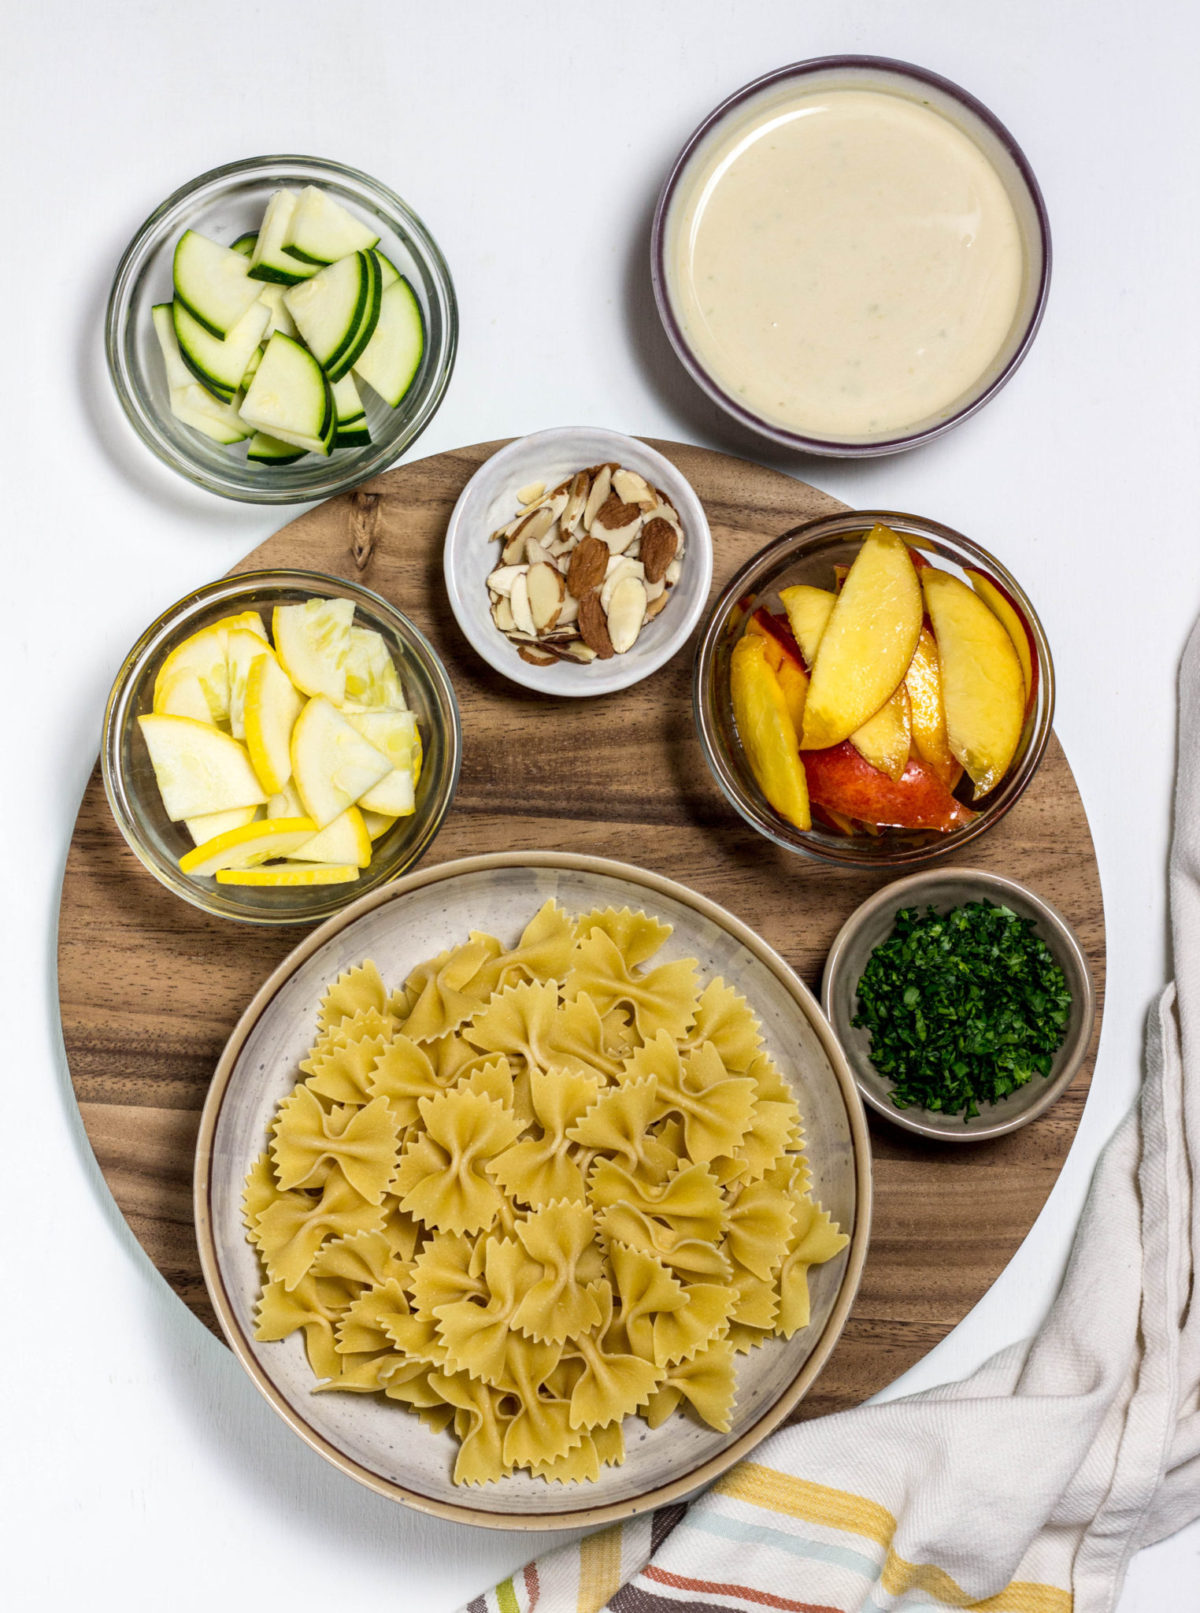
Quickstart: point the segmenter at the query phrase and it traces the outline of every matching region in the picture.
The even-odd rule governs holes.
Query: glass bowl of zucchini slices
[[[302,156],[270,156],[239,161],[201,175],[163,202],[135,235],[118,266],[108,304],[105,348],[117,396],[137,434],[164,463],[211,493],[249,502],[284,504],[328,497],[364,481],[393,462],[427,425],[448,386],[457,344],[457,305],[448,267],[424,224],[400,198],[374,179],[337,163]]]
[[[212,916],[268,925],[318,922],[406,871],[425,852],[440,828],[456,791],[461,761],[461,731],[454,691],[439,656],[409,619],[372,591],[331,575],[297,570],[244,572],[201,588],[169,608],[140,636],[118,673],[106,709],[101,755],[104,786],[117,826],[142,864],[169,890]]]

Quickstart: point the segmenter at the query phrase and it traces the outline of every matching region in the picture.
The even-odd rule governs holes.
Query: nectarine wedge
[[[905,677],[905,685],[910,701],[913,747],[919,757],[953,790],[963,770],[950,750],[946,728],[937,645],[930,630],[923,626],[913,658]]]
[[[812,827],[805,773],[799,757],[796,732],[781,685],[769,662],[766,644],[759,634],[746,634],[734,646],[731,661],[731,698],[738,735],[755,779],[770,805],[796,827],[806,830]]]
[[[938,649],[948,741],[952,753],[973,780],[977,799],[993,790],[1007,772],[1020,740],[1025,718],[1025,687],[1020,663],[1012,639],[1000,620],[978,594],[952,574],[932,567],[921,572],[921,583]]]
[[[753,613],[747,624],[747,631],[760,637],[766,647],[767,659],[780,684],[797,734],[801,729],[808,685],[808,675],[799,647],[785,621],[760,608]]]
[[[972,586],[1003,624],[1013,642],[1020,662],[1026,690],[1027,707],[1032,703],[1037,687],[1037,670],[1033,640],[1024,616],[1005,589],[986,573],[969,569],[965,573]]]
[[[934,772],[925,763],[911,758],[900,780],[894,781],[869,765],[849,742],[830,749],[803,753],[803,759],[811,802],[827,812],[878,826],[948,831],[973,819],[974,813],[954,797]]]
[[[791,631],[809,667],[814,664],[819,646],[837,597],[833,592],[806,585],[798,585],[781,590],[780,597],[787,612]]]
[[[906,545],[897,534],[879,524],[865,538],[832,609],[812,667],[801,742],[803,749],[826,749],[846,740],[889,700],[903,680],[919,638],[923,614],[921,586]]]
[[[896,782],[900,779],[909,760],[912,742],[912,729],[909,697],[905,686],[903,682],[891,698],[870,718],[851,735],[849,741],[866,761]]]

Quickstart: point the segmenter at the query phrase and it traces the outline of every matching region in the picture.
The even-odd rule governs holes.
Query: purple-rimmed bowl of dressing
[[[1051,240],[1045,205],[1033,171],[1013,136],[985,106],[954,83],[913,64],[869,56],[839,56],[794,63],[759,78],[731,95],[693,132],[662,187],[651,228],[651,277],[660,319],[683,366],[713,401],[750,430],[798,451],[849,457],[880,455],[917,446],[969,418],[1004,385],[1024,359],[1043,317],[1050,282]],[[852,241],[836,229],[819,236],[820,212],[804,210],[806,186],[824,182],[834,221],[844,219],[849,186],[836,118],[861,132],[881,115],[895,126],[862,146],[865,222],[884,232],[889,207],[901,206],[884,167],[920,158],[910,170],[917,226],[865,245],[879,272],[860,283],[869,298],[898,242],[909,252],[910,284],[856,308],[839,347],[837,328],[818,299],[827,288],[859,285],[827,255]],[[763,180],[764,155],[782,149],[795,183],[781,191],[796,208],[772,213],[769,190],[755,204],[749,186]],[[911,345],[888,387],[879,354],[907,318]],[[762,405],[762,394],[776,381],[811,393],[789,420],[783,398],[777,410]],[[739,220],[736,199],[713,207],[722,182],[741,164],[747,210]],[[744,293],[759,262],[779,277],[760,310]],[[807,132],[823,126],[804,115],[828,111],[824,175]],[[771,238],[801,240],[799,259],[772,267]],[[954,312],[953,294],[961,300],[961,329],[940,329],[942,311]],[[823,386],[830,401],[827,417],[813,417],[812,388]],[[759,244],[750,252],[738,223],[748,224]],[[967,201],[963,211],[938,204],[938,195]],[[739,318],[746,339],[740,359],[735,354]],[[915,398],[913,419],[899,418],[908,397]],[[948,358],[939,394],[936,364]],[[810,223],[815,234],[805,249],[802,232]],[[770,373],[779,352],[792,360]],[[980,357],[972,371],[970,342]],[[961,286],[951,283],[957,260]],[[943,249],[941,265],[927,254]]]

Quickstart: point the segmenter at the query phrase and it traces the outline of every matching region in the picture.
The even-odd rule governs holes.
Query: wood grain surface
[[[638,863],[689,884],[751,924],[816,990],[826,950],[847,915],[889,876],[826,867],[776,850],[743,824],[723,799],[703,760],[691,720],[689,649],[642,685],[598,700],[549,700],[508,683],[475,656],[449,613],[441,576],[441,544],[449,513],[467,477],[500,444],[484,444],[409,464],[304,514],[250,554],[237,570],[295,566],[356,578],[394,602],[426,632],[448,667],[461,706],[465,750],[459,794],[426,862],[513,848],[583,851]],[[127,849],[110,816],[97,770],[85,791],[64,875],[59,931],[59,989],[65,1047],[81,1115],[105,1179],[139,1241],[172,1288],[209,1326],[215,1326],[200,1275],[191,1210],[192,1155],[201,1104],[223,1045],[248,998],[301,937],[296,928],[262,929],[209,918],[162,889]],[[811,1415],[857,1403],[911,1366],[957,1323],[1000,1273],[1033,1223],[1064,1161],[1082,1112],[1100,1020],[1088,1061],[1067,1095],[1041,1120],[997,1142],[952,1149],[921,1141],[871,1116],[876,1210],[864,1281],[844,1335],[800,1414]],[[1042,768],[1023,799],[998,826],[957,859],[1023,880],[1062,911],[1081,936],[1103,1001],[1104,929],[1100,884],[1087,820],[1066,759],[1053,737]],[[655,442],[694,483],[715,537],[714,594],[754,551],[793,525],[843,506],[790,477],[706,450]]]

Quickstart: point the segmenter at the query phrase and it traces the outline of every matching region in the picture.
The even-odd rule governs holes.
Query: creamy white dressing
[[[1026,267],[1017,217],[1004,184],[984,152],[966,133],[933,108],[885,90],[815,88],[775,98],[735,119],[693,159],[674,196],[665,240],[668,291],[686,341],[718,386],[755,415],[795,433],[824,438],[887,438],[950,412],[992,371],[1014,325]]]

